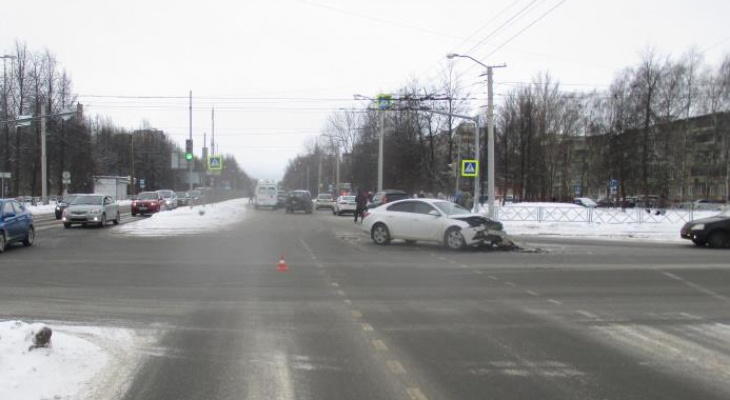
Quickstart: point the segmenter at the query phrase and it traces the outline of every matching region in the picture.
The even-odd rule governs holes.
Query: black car
[[[407,199],[411,197],[408,193],[400,190],[384,190],[375,194],[372,201],[368,204],[368,208],[374,208],[387,203],[399,200]]]
[[[683,226],[680,233],[681,238],[690,240],[696,245],[702,247],[708,245],[713,248],[717,248],[730,247],[730,207],[714,217],[695,220],[687,223]]]
[[[78,196],[75,194],[71,194],[59,200],[56,205],[55,210],[55,218],[59,221],[62,217],[63,212],[74,199],[74,198]]]
[[[308,214],[312,213],[313,204],[310,192],[306,190],[296,190],[292,191],[287,194],[286,205],[286,213],[292,213],[296,211],[303,211]]]

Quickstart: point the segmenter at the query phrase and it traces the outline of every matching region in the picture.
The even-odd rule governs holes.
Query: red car
[[[143,192],[138,195],[137,199],[132,202],[131,211],[132,216],[150,214],[156,213],[165,210],[165,201],[161,194],[157,192]]]

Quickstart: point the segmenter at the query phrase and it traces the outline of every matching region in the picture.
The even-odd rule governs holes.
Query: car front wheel
[[[7,242],[5,236],[6,235],[2,232],[0,232],[0,253],[3,253],[5,250]]]
[[[710,234],[708,239],[708,243],[711,248],[722,248],[730,246],[730,236],[726,233],[722,231],[715,231]]]
[[[706,244],[706,242],[698,239],[692,239],[692,241],[696,246],[700,247],[704,247]]]
[[[113,224],[115,225],[119,225],[120,221],[120,212],[118,212],[115,220],[113,220]]]
[[[34,242],[35,236],[35,234],[33,226],[30,226],[26,234],[25,238],[22,242],[24,246],[32,246]]]
[[[444,242],[447,247],[452,250],[462,250],[465,246],[465,241],[461,233],[459,228],[455,227],[449,229],[446,233]]]
[[[102,213],[101,220],[99,223],[100,228],[101,227],[105,226],[107,221],[106,220],[106,215]]]
[[[387,226],[381,223],[377,223],[372,229],[371,233],[371,237],[374,243],[380,245],[386,245],[390,243],[391,239]]]

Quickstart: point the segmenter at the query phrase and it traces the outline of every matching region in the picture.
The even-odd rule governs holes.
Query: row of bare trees
[[[496,183],[499,192],[524,199],[567,199],[575,196],[577,185],[583,195],[615,197],[652,194],[683,200],[701,196],[727,197],[730,136],[728,114],[730,110],[730,55],[719,65],[707,65],[698,50],[692,50],[680,57],[663,56],[652,50],[646,50],[637,64],[619,71],[608,89],[583,92],[567,90],[549,73],[539,73],[530,82],[520,83],[502,95],[496,109]],[[384,187],[412,191],[452,194],[455,188],[455,164],[459,158],[470,158],[473,147],[458,155],[456,149],[459,138],[457,126],[464,121],[432,112],[438,111],[450,114],[468,114],[470,98],[466,88],[454,76],[453,69],[447,69],[439,83],[429,87],[415,81],[394,92],[395,107],[385,113],[385,162]],[[351,182],[356,187],[372,190],[376,187],[380,113],[371,104],[358,109],[336,111],[330,116],[322,133],[303,154],[291,161],[284,178],[286,187],[305,187],[317,193],[316,181],[333,184],[336,180],[336,159],[340,158],[340,182]],[[619,187],[614,193],[610,191],[610,180],[618,181]],[[482,167],[486,161],[486,146],[482,152]],[[716,145],[702,147],[706,141]],[[320,175],[320,159],[324,166]]]
[[[133,176],[145,179],[145,189],[186,188],[185,174],[172,170],[171,153],[182,150],[165,132],[152,128],[146,122],[142,129],[130,130],[115,126],[109,118],[91,117],[67,119],[47,118],[46,127],[49,193],[61,195],[64,190],[62,175],[65,170],[71,173],[71,184],[66,188],[70,192],[87,192],[93,189],[93,175]],[[4,53],[12,57],[4,59],[0,88],[0,124],[0,172],[11,172],[11,179],[5,181],[5,196],[39,196],[41,192],[41,124],[37,119],[29,126],[19,126],[11,121],[23,116],[53,115],[76,108],[77,99],[69,73],[61,67],[51,51],[33,52],[24,42],[16,42],[12,51]],[[250,186],[250,179],[231,156],[224,161],[223,179],[235,187],[242,188]],[[196,168],[202,169],[201,161],[196,159]]]

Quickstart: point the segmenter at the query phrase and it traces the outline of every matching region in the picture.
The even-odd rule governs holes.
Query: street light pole
[[[486,68],[488,79],[488,106],[487,115],[488,119],[487,123],[488,127],[488,181],[488,203],[489,209],[488,214],[490,218],[494,218],[495,214],[494,201],[495,170],[494,149],[494,127],[493,104],[493,68],[504,68],[507,64],[489,66],[470,56],[451,53],[446,56],[450,59],[456,57],[463,58],[467,58]],[[477,128],[476,140],[477,150],[477,160],[479,160],[479,132]],[[478,194],[475,190],[475,204],[479,202]],[[478,188],[478,181],[479,177],[477,173],[477,184],[474,188]],[[478,114],[477,116],[477,126],[478,128]]]
[[[385,124],[385,114],[383,110],[379,110],[380,116],[380,129],[379,136],[378,159],[378,170],[377,191],[382,193],[383,189],[383,168],[384,146]]]
[[[41,137],[41,167],[42,183],[41,187],[42,195],[42,201],[43,205],[48,204],[48,192],[47,161],[46,138],[46,111],[45,106],[41,105],[40,131]]]

